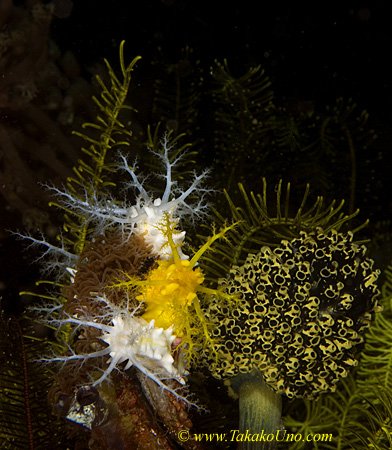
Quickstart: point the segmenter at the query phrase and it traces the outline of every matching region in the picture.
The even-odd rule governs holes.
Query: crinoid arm
[[[271,206],[267,200],[270,196],[267,189],[267,181],[263,177],[262,191],[258,194],[248,192],[242,183],[238,184],[240,201],[234,200],[232,195],[225,191],[224,192],[232,220],[239,224],[236,228],[228,232],[225,240],[217,243],[213,255],[205,257],[204,266],[207,276],[216,279],[223,277],[229,272],[232,265],[242,265],[245,261],[247,254],[256,253],[264,246],[277,247],[282,240],[290,240],[298,237],[301,231],[310,232],[321,226],[325,232],[342,229],[345,224],[358,216],[359,210],[349,214],[343,213],[344,200],[338,202],[334,200],[326,204],[324,197],[317,197],[313,204],[307,205],[309,201],[310,185],[307,186],[303,195],[299,200],[298,206],[293,206],[294,202],[290,183],[287,183],[285,191],[282,179],[278,184],[274,200]],[[217,224],[221,225],[225,223],[228,215],[222,213],[222,207],[212,209]],[[367,225],[368,220],[356,227],[351,229],[355,233]]]

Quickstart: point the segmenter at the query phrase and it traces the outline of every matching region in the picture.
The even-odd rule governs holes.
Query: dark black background
[[[178,58],[180,49],[187,45],[194,49],[205,64],[216,59],[228,58],[231,68],[236,68],[240,74],[251,65],[261,64],[274,83],[274,90],[277,96],[293,96],[326,102],[340,96],[351,97],[374,116],[387,121],[391,115],[389,105],[391,97],[391,40],[392,34],[387,2],[340,2],[338,6],[332,2],[315,2],[310,6],[304,2],[227,2],[215,1],[205,2],[173,0],[162,1],[158,0],[140,1],[125,0],[87,1],[74,1],[72,12],[69,18],[54,21],[53,36],[63,49],[72,49],[79,60],[85,67],[103,57],[116,57],[119,42],[126,39],[129,58],[141,54],[144,65],[156,51],[157,47],[162,47],[166,55]]]

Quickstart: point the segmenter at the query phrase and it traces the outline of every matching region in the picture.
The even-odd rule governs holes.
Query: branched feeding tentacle
[[[119,364],[126,362],[124,371],[134,366],[147,376],[154,380],[158,385],[172,393],[178,398],[182,398],[178,392],[166,385],[163,381],[167,379],[174,379],[183,385],[184,381],[172,355],[172,345],[176,338],[171,327],[165,329],[156,327],[154,319],[149,322],[135,315],[139,308],[130,311],[126,308],[111,304],[106,297],[102,296],[91,300],[102,303],[102,311],[101,318],[83,311],[73,316],[64,313],[64,318],[49,319],[47,323],[61,327],[71,324],[76,331],[91,328],[99,330],[103,348],[89,353],[77,353],[69,347],[70,355],[59,355],[41,358],[46,362],[61,362],[66,363],[72,360],[79,360],[83,363],[88,360],[105,356],[109,356],[108,362],[109,366],[103,370],[101,377],[93,382],[93,386],[97,386],[108,380],[111,373]]]
[[[51,273],[60,270],[59,278],[63,275],[67,268],[75,266],[78,260],[78,256],[68,251],[60,238],[61,246],[59,247],[52,244],[47,241],[44,235],[41,234],[40,238],[35,238],[30,235],[23,235],[20,233],[12,233],[17,237],[24,240],[31,241],[27,248],[36,247],[46,248],[45,250],[36,260],[36,262],[44,261],[43,270],[46,273]]]

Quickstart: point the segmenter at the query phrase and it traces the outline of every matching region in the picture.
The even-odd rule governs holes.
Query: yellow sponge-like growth
[[[142,300],[146,303],[146,310],[142,317],[148,322],[155,318],[155,325],[165,329],[173,325],[176,330],[180,330],[184,328],[182,314],[181,312],[187,311],[192,305],[197,298],[196,292],[204,280],[204,276],[200,268],[193,269],[189,260],[182,260],[177,263],[162,260],[158,262],[158,267],[150,272],[146,284],[142,289],[142,294],[136,298]]]
[[[168,260],[161,259],[156,262],[156,266],[150,270],[144,279],[137,279],[129,277],[127,281],[123,281],[111,287],[125,288],[131,291],[137,290],[138,294],[136,299],[144,303],[145,308],[142,318],[149,322],[154,319],[155,326],[165,329],[172,327],[181,344],[187,351],[188,360],[194,359],[194,349],[202,347],[215,354],[214,343],[210,332],[209,325],[201,309],[200,298],[204,295],[212,295],[216,298],[224,297],[227,301],[231,296],[210,288],[203,286],[204,276],[202,269],[196,265],[205,252],[210,249],[215,240],[222,238],[229,229],[233,228],[235,224],[223,228],[208,239],[206,243],[198,249],[190,260],[181,258],[182,253],[178,245],[173,242],[173,225],[168,214],[165,219],[160,225],[160,231],[164,234],[171,249],[172,257]]]

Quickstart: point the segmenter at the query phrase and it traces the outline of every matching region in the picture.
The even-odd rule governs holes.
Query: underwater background
[[[134,69],[127,101],[138,112],[130,111],[122,120],[131,133],[130,144],[144,166],[155,172],[154,161],[145,150],[145,143],[156,143],[167,130],[179,146],[192,144],[192,166],[200,171],[207,167],[213,169],[208,184],[218,191],[211,200],[217,211],[229,212],[223,193],[225,188],[234,204],[241,207],[245,198],[237,183],[243,183],[246,192],[262,193],[265,185],[271,214],[275,214],[277,193],[285,199],[286,185],[290,183],[290,213],[298,211],[306,191],[309,205],[313,205],[321,195],[328,206],[336,198],[335,208],[344,200],[341,212],[349,216],[360,210],[351,220],[347,230],[358,229],[355,238],[367,246],[369,255],[381,271],[379,286],[384,286],[384,310],[389,299],[388,267],[391,263],[391,130],[392,71],[389,61],[392,36],[385,2],[306,7],[298,4],[242,2],[231,7],[223,2],[210,3],[187,1],[45,1],[4,1],[0,6],[0,236],[1,263],[0,288],[3,322],[10,325],[2,329],[3,362],[14,357],[4,352],[4,346],[20,345],[19,335],[27,334],[26,309],[37,301],[33,295],[20,296],[20,292],[34,292],[36,281],[42,278],[39,264],[34,263],[41,254],[40,248],[29,248],[11,232],[38,236],[42,233],[53,242],[63,225],[63,216],[49,204],[51,197],[41,185],[51,183],[60,188],[73,173],[80,157],[81,139],[73,131],[81,133],[83,123],[94,121],[99,109],[91,99],[101,92],[94,75],[108,80],[103,57],[118,71],[120,43],[125,40],[124,54],[126,64],[141,55]],[[237,426],[238,414],[222,385],[211,378],[212,392],[199,386],[197,376],[192,390],[207,399],[216,389],[220,397],[208,416],[191,416],[194,429],[204,432]],[[58,448],[97,448],[76,437],[47,409],[34,397],[39,410],[58,432]],[[51,382],[33,368],[31,387],[23,378],[23,385],[41,399],[46,397]],[[387,437],[377,439],[382,428],[372,415],[369,427],[374,448],[391,448]],[[325,424],[332,416],[318,417],[319,411],[310,406],[309,428]],[[20,447],[7,442],[5,448],[48,448],[39,430],[35,447],[29,439]],[[318,448],[363,448],[346,436],[333,445]],[[292,404],[285,411],[299,429],[302,418],[296,417]],[[210,236],[207,222],[194,232],[194,236]],[[44,329],[36,331],[42,340],[49,338]],[[385,333],[384,343],[392,342],[392,334]],[[379,422],[391,417],[387,409]],[[171,442],[174,448],[182,448],[178,442]],[[183,179],[191,170],[185,167]],[[385,369],[380,376],[388,379]]]

